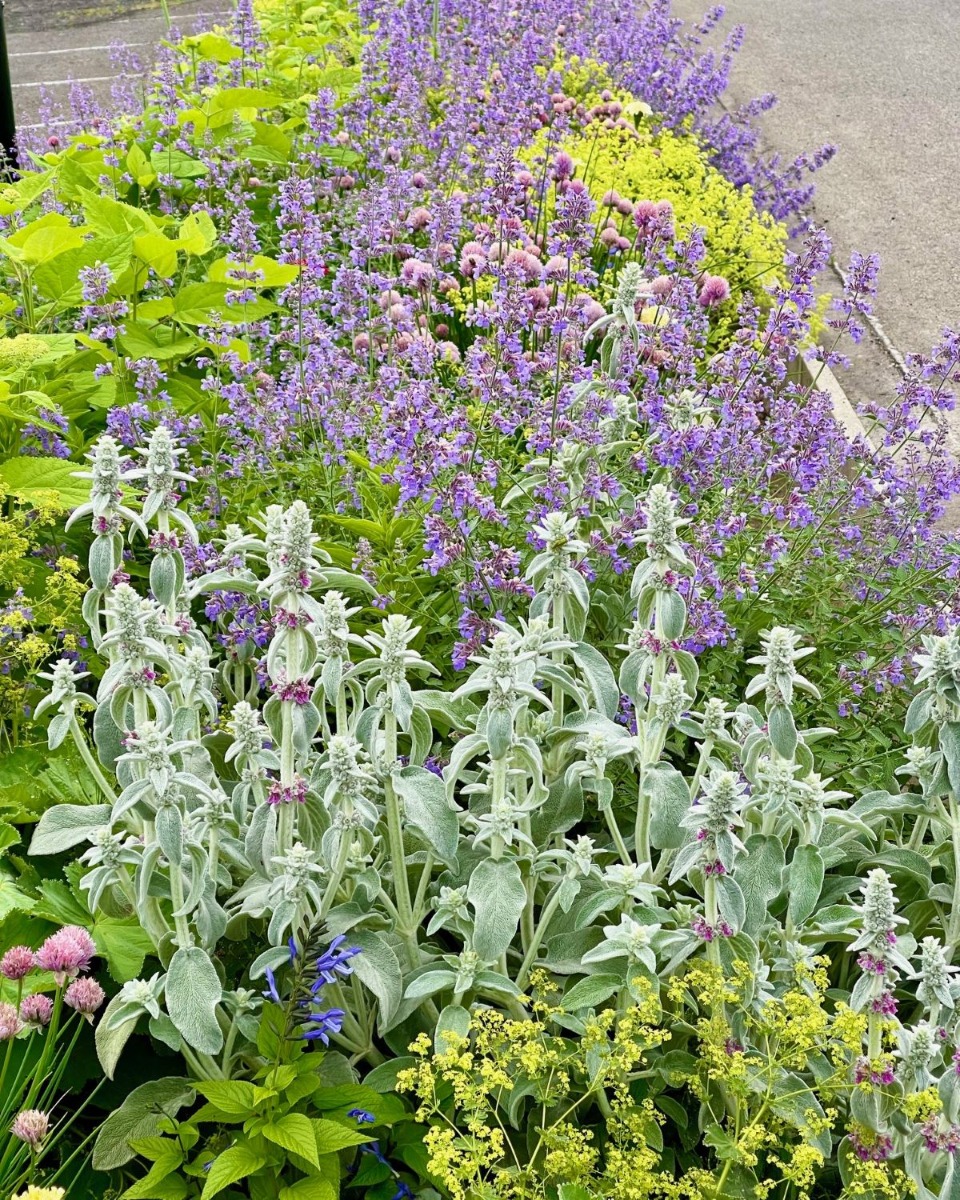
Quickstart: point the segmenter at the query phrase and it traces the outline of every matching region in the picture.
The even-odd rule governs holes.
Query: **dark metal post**
[[[16,123],[9,62],[4,23],[4,0],[0,0],[0,145],[4,153],[3,173],[14,174],[17,159],[16,140]]]

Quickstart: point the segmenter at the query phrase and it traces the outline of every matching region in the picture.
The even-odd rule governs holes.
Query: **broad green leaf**
[[[153,952],[153,945],[149,936],[135,919],[98,916],[91,932],[100,954],[106,961],[110,975],[117,983],[124,983],[139,977],[146,956]]]
[[[310,1176],[302,1179],[280,1189],[279,1200],[336,1200],[337,1191],[331,1181],[319,1176]]]
[[[11,880],[4,878],[0,878],[0,921],[13,911],[29,912],[34,908],[35,902],[32,898],[21,892]]]
[[[263,255],[254,255],[249,264],[230,258],[222,258],[212,263],[208,271],[208,279],[212,282],[221,282],[233,287],[241,286],[257,288],[280,287],[290,284],[298,277],[300,269],[296,264],[282,264],[273,259]],[[260,273],[261,278],[248,281],[238,279],[234,272],[256,271]]]
[[[562,1004],[565,1011],[572,1013],[589,1008],[595,1008],[613,996],[624,984],[623,976],[610,973],[588,976],[575,984],[562,996]]]
[[[217,243],[217,230],[211,217],[206,212],[200,211],[188,215],[181,224],[176,244],[190,255],[201,255],[210,250]]]
[[[310,1162],[314,1167],[319,1166],[318,1147],[319,1138],[315,1135],[314,1125],[306,1115],[295,1113],[289,1113],[277,1118],[264,1126],[262,1130],[263,1136],[286,1150],[298,1155]]]
[[[66,252],[75,249],[84,243],[84,235],[80,228],[73,226],[63,228],[45,228],[37,230],[24,242],[22,249],[24,261],[35,266],[55,259]]]
[[[147,233],[133,237],[133,252],[157,273],[161,279],[170,279],[175,275],[177,268],[177,245],[160,233]]]
[[[74,476],[82,468],[58,458],[24,456],[0,463],[0,490],[30,503],[54,506],[66,511],[78,506],[87,500],[89,493],[89,483]]]
[[[102,263],[108,266],[116,280],[128,265],[132,244],[132,234],[122,234],[115,236],[100,236],[59,256],[53,263],[39,265],[32,273],[33,281],[42,295],[62,305],[79,304],[82,298],[81,269]]]
[[[230,1185],[248,1177],[266,1165],[267,1159],[247,1142],[240,1142],[224,1151],[215,1159],[207,1174],[201,1195],[201,1200],[208,1200]]]
[[[86,222],[95,233],[107,236],[120,236],[131,233],[137,234],[158,232],[158,224],[148,213],[136,207],[90,191],[86,191],[81,194]]]
[[[209,114],[250,110],[254,112],[259,109],[279,107],[284,101],[284,96],[259,88],[233,87],[219,90],[207,103],[206,110]]]
[[[156,175],[147,156],[140,146],[134,143],[128,152],[126,162],[129,173],[137,184],[142,187],[149,187],[156,180]]]
[[[322,1118],[311,1121],[315,1135],[317,1152],[321,1155],[330,1154],[345,1148],[364,1144],[374,1140],[374,1135],[370,1133],[365,1133],[356,1128],[350,1128],[331,1120]]]

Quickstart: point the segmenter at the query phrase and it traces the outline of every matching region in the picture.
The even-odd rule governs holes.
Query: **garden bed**
[[[165,50],[142,107],[124,118],[94,112],[35,147],[32,167],[0,195],[0,266],[4,625],[0,819],[0,1036],[10,1050],[0,1067],[0,1200],[108,1194],[136,1198],[586,1200],[954,1196],[959,1107],[956,957],[960,937],[960,653],[956,548],[936,525],[960,478],[937,430],[957,374],[957,339],[949,333],[865,428],[830,369],[803,360],[812,338],[857,336],[873,295],[876,262],[855,255],[844,292],[828,310],[820,297],[830,246],[813,230],[788,254],[786,219],[805,189],[756,157],[754,130],[711,115],[728,67],[676,32],[666,4],[510,10],[481,5],[242,3],[231,25]]]

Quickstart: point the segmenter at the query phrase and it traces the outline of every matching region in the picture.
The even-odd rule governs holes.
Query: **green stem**
[[[77,720],[75,713],[70,716],[69,730],[82,760],[99,788],[109,803],[113,804],[116,799],[116,794],[99,765],[94,758]]]
[[[560,899],[560,888],[558,884],[547,901],[542,911],[540,920],[524,958],[516,978],[517,986],[522,990],[526,983],[530,972],[535,962],[538,951],[551,921],[559,905]]]

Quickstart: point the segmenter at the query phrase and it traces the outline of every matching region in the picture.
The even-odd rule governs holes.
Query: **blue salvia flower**
[[[368,1123],[373,1125],[376,1121],[374,1114],[360,1108],[355,1108],[348,1111],[347,1116],[353,1118],[360,1124]]]
[[[269,999],[277,1003],[282,1003],[277,987],[274,971],[266,967],[265,973],[268,985],[267,989],[262,993],[264,997]]]
[[[353,967],[349,965],[349,960],[361,952],[358,947],[349,947],[340,951],[341,946],[346,940],[346,935],[336,935],[327,951],[320,955],[316,963],[318,979],[311,987],[311,991],[317,993],[326,983],[336,983],[338,976],[346,977],[353,973]]]
[[[329,1046],[329,1036],[341,1032],[345,1011],[336,1008],[323,1011],[319,1011],[308,1014],[305,1022],[316,1026],[300,1034],[303,1040],[311,1041],[320,1040],[325,1046]]]

